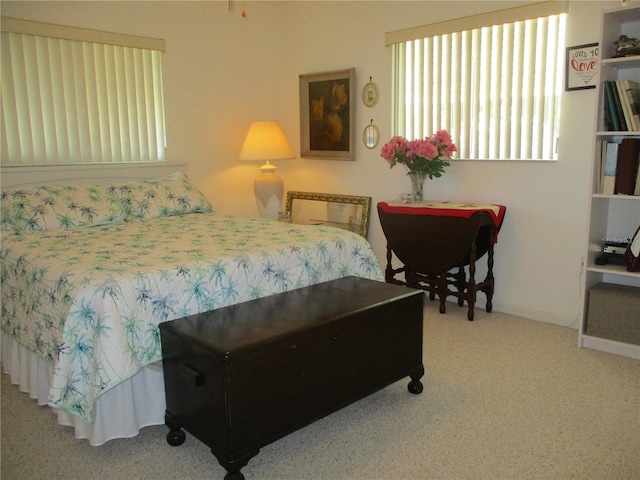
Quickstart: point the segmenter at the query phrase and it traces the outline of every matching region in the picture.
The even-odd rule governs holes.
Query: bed
[[[117,183],[44,185],[2,189],[1,248],[2,307],[1,350],[3,371],[39,404],[52,406],[60,424],[74,427],[77,438],[85,438],[95,447],[111,439],[135,436],[145,426],[163,424],[165,407],[158,323],[349,275],[384,281],[382,272],[369,243],[363,237],[343,229],[324,226],[290,224],[264,219],[218,214],[182,171],[158,178]]]

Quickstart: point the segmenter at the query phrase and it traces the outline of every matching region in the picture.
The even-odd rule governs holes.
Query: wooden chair
[[[451,296],[458,297],[458,306],[463,306],[465,300],[468,304],[468,319],[473,320],[476,297],[478,290],[484,292],[487,298],[486,309],[489,313],[492,309],[492,299],[494,286],[493,267],[493,243],[495,232],[495,226],[486,212],[476,212],[470,218],[392,213],[386,212],[378,206],[378,212],[382,227],[387,240],[387,263],[385,271],[385,280],[389,283],[399,284],[428,291],[431,300],[438,296],[440,303],[440,313],[446,313],[446,297]],[[488,271],[485,280],[479,283],[475,282],[476,261],[488,252]],[[403,266],[397,269],[392,268],[392,257],[394,253]],[[395,278],[399,273],[404,273],[404,281]],[[468,266],[468,278],[466,271]]]

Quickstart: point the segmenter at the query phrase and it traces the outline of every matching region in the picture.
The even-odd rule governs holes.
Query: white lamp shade
[[[260,167],[262,173],[254,180],[254,191],[259,212],[262,217],[276,220],[281,207],[284,190],[282,179],[275,173],[276,167],[268,162],[272,160],[280,160],[296,158],[278,122],[274,121],[258,121],[251,124],[240,153],[240,161],[267,161],[264,165]]]
[[[255,161],[293,159],[295,156],[278,122],[276,121],[258,121],[252,123],[246,136],[241,150],[239,159],[242,161]]]

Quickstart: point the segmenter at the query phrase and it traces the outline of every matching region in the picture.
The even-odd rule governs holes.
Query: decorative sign
[[[570,47],[566,49],[565,91],[595,88],[597,83],[599,67],[599,48],[598,43],[589,44]]]

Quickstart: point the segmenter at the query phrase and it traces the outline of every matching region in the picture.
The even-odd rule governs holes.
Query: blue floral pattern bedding
[[[47,230],[36,235],[3,234],[0,258],[1,270],[2,329],[38,355],[54,365],[49,401],[51,406],[78,416],[87,423],[94,420],[96,401],[102,394],[135,374],[143,367],[162,359],[158,323],[165,321],[349,275],[354,275],[383,281],[382,271],[369,244],[364,238],[348,231],[330,227],[287,224],[263,219],[228,216],[215,213],[192,213],[183,215],[81,228]]]

